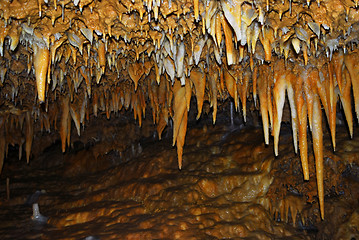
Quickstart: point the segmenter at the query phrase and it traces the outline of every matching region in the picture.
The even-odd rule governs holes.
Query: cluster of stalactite
[[[274,138],[274,154],[278,155],[279,135],[284,103],[287,95],[290,104],[294,147],[300,153],[305,181],[309,178],[307,128],[311,130],[316,164],[316,172],[321,211],[324,218],[322,108],[328,121],[334,150],[335,142],[336,107],[339,100],[344,110],[351,138],[353,134],[352,98],[353,93],[355,112],[359,117],[359,80],[357,74],[358,53],[356,49],[359,31],[357,1],[341,0],[306,1],[270,0],[263,1],[225,0],[103,0],[5,0],[0,2],[0,108],[0,162],[2,166],[9,144],[18,144],[20,158],[24,142],[28,162],[34,131],[33,122],[40,120],[41,128],[59,130],[61,138],[63,152],[70,143],[71,118],[79,135],[89,115],[97,115],[99,110],[105,112],[107,117],[124,109],[131,109],[140,126],[148,104],[151,108],[153,119],[160,136],[169,119],[173,119],[173,145],[177,145],[178,165],[182,168],[182,156],[191,96],[196,96],[198,119],[201,115],[203,102],[208,100],[213,110],[213,124],[216,120],[218,101],[233,97],[237,111],[240,103],[245,121],[248,99],[258,106],[262,116],[265,144],[269,144],[270,131]]]

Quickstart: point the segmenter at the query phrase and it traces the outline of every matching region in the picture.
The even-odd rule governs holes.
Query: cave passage
[[[278,157],[274,157],[272,145],[263,145],[263,134],[257,114],[251,114],[245,124],[241,116],[235,115],[231,125],[230,116],[231,102],[227,102],[219,112],[217,124],[213,126],[210,114],[197,121],[195,114],[191,114],[183,158],[184,165],[182,170],[178,170],[176,150],[171,146],[172,130],[166,128],[162,140],[158,140],[156,129],[150,120],[145,120],[141,128],[134,123],[130,114],[108,120],[102,115],[88,122],[88,130],[79,137],[73,132],[74,142],[64,155],[61,151],[61,142],[55,134],[43,133],[44,142],[52,142],[27,164],[18,160],[18,148],[10,148],[0,181],[1,204],[0,209],[0,239],[221,239],[226,238],[243,239],[351,239],[358,237],[358,206],[359,190],[358,139],[348,139],[346,124],[338,123],[337,150],[333,153],[329,134],[324,136],[325,198],[326,219],[321,221],[317,191],[313,153],[309,155],[310,181],[304,181],[300,160],[293,150],[290,122],[283,123]],[[41,214],[48,219],[46,223],[33,220],[32,206],[36,202]],[[10,199],[6,199],[6,177],[10,183]]]
[[[357,138],[359,115],[359,16],[358,0],[0,0],[0,7],[0,195],[1,235],[6,239],[191,239],[210,239],[235,238],[264,239],[279,238],[358,239],[358,173]]]

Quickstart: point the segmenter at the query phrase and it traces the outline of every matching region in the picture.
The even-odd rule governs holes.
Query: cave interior
[[[305,239],[359,239],[359,141],[358,137],[359,107],[359,0],[64,0],[0,0],[0,239]]]

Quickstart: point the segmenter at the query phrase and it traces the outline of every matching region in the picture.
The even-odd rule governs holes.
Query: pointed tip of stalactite
[[[321,219],[324,220],[325,219],[324,214],[324,206],[320,206],[320,211]],[[324,204],[324,203],[323,202],[323,204]]]
[[[178,154],[178,166],[179,170],[182,170],[182,162],[183,158],[182,160],[182,154]]]

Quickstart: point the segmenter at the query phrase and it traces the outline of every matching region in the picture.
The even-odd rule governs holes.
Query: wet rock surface
[[[117,124],[113,122],[110,127],[97,129],[100,139],[83,136],[65,155],[61,153],[60,143],[55,142],[55,146],[48,148],[28,165],[14,159],[7,162],[1,180],[0,239],[224,239],[332,239],[349,239],[358,238],[358,205],[359,193],[358,168],[359,162],[357,154],[359,142],[356,138],[349,140],[344,126],[339,127],[337,137],[337,151],[333,153],[329,136],[325,137],[324,164],[325,201],[326,219],[320,220],[313,155],[309,153],[310,181],[304,181],[299,157],[294,154],[291,137],[283,127],[280,140],[279,157],[274,158],[272,145],[264,146],[262,129],[247,125],[244,129],[239,125],[225,125],[220,122],[215,126],[201,122],[193,123],[190,127],[183,156],[183,169],[178,170],[176,150],[171,147],[171,137],[164,137],[160,142],[151,135],[150,126],[139,129],[135,124]],[[26,203],[30,200],[39,204],[41,214],[50,218],[45,225],[31,220],[32,207]],[[6,199],[5,177],[10,177],[10,201]],[[128,134],[121,138],[119,132],[125,129]]]

